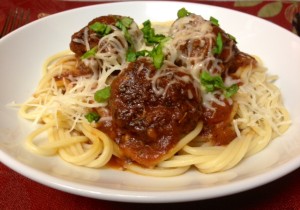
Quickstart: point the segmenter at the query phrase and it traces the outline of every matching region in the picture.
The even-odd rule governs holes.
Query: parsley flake
[[[205,89],[208,92],[212,92],[218,89],[223,90],[224,96],[227,98],[229,98],[235,94],[236,94],[239,88],[237,84],[234,84],[228,87],[225,86],[223,80],[221,76],[212,76],[209,72],[205,71],[203,71],[200,77],[201,83],[201,84]]]
[[[93,121],[96,122],[100,119],[100,117],[98,113],[96,112],[89,112],[91,113],[87,113],[85,116],[85,117],[89,123],[92,123]]]
[[[98,22],[97,22],[93,23],[93,24],[89,26],[89,28],[97,33],[97,34],[101,36],[106,35],[110,33],[112,29],[111,27],[105,24]]]
[[[188,11],[184,8],[180,8],[182,9],[178,10],[177,15],[178,18],[182,18],[191,15],[189,14],[193,14],[192,13]]]
[[[86,59],[92,57],[94,57],[96,54],[98,49],[97,46],[84,53],[81,57],[81,59]]]
[[[223,42],[221,33],[218,33],[216,41],[216,45],[213,49],[213,51],[212,49],[213,54],[217,54],[220,55],[223,49]]]
[[[104,102],[108,100],[111,94],[111,87],[109,86],[106,87],[97,91],[96,92],[94,95],[94,99],[95,101],[100,103]]]
[[[218,26],[219,26],[219,21],[215,18],[211,16],[210,19],[210,21],[213,25]]]
[[[141,30],[143,33],[143,35],[147,45],[151,45],[159,43],[165,38],[165,36],[161,34],[155,34],[155,31],[151,24],[150,20],[148,20],[143,23],[143,28]]]
[[[132,37],[131,36],[128,31],[128,28],[129,30],[131,24],[133,21],[133,19],[128,17],[124,17],[122,18],[116,22],[116,27],[117,27],[122,30],[123,33],[127,42],[131,45],[133,45]]]

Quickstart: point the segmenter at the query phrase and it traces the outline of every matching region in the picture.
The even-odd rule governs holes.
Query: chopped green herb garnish
[[[201,83],[205,88],[207,92],[212,92],[216,89],[222,89],[224,86],[222,78],[219,76],[211,76],[209,72],[205,71],[203,71],[201,75]]]
[[[232,40],[236,43],[237,43],[236,39],[233,35],[229,34],[227,34],[231,40]]]
[[[162,66],[164,59],[163,48],[163,44],[161,43],[159,44],[154,48],[153,49],[150,53],[150,55],[153,59],[153,62],[156,69],[158,69]]]
[[[97,34],[101,36],[106,35],[110,33],[112,29],[111,27],[105,24],[98,22],[97,22],[93,23],[93,24],[89,26],[89,28],[97,33]]]
[[[138,57],[143,56],[149,56],[153,58],[153,61],[154,65],[157,69],[160,68],[163,62],[164,56],[162,51],[163,45],[162,43],[166,37],[164,35],[160,34],[155,34],[154,30],[151,26],[151,22],[148,20],[143,23],[144,27],[141,29],[144,35],[145,40],[147,44],[151,45],[155,45],[152,51],[143,50],[141,51],[136,52],[131,48],[129,48],[129,49],[126,56],[126,60],[129,62],[134,62]],[[124,17],[126,18],[123,18],[117,22],[116,26],[122,30],[127,41],[132,45],[131,37],[127,30],[131,24],[133,20],[130,18]]]
[[[180,8],[182,9],[178,10],[177,15],[178,18],[182,18],[191,15],[189,14],[193,14],[191,13],[184,8]]]
[[[235,94],[236,94],[239,88],[240,87],[236,84],[233,84],[233,85],[225,89],[225,93],[224,94],[226,98],[229,98]]]
[[[152,28],[150,20],[148,20],[143,23],[143,28],[140,30],[143,32],[145,41],[146,41],[146,44],[151,45],[158,43],[160,43],[165,37],[164,35],[160,34],[155,34],[155,32],[154,28]]]
[[[84,53],[81,57],[81,59],[85,59],[95,56],[97,52],[97,48],[98,50],[97,46]]]
[[[130,28],[131,23],[132,25],[133,19],[129,17],[124,17],[120,19],[120,21],[127,29]]]
[[[218,26],[219,26],[219,23],[217,19],[211,16],[210,19],[210,21],[213,25]]]
[[[221,33],[218,33],[216,41],[216,46],[214,47],[212,52],[214,53],[212,54],[216,54],[220,55],[223,49],[223,42]]]
[[[132,62],[136,61],[137,57],[138,57],[136,53],[137,52],[129,51],[126,56],[126,61],[128,62]]]
[[[132,62],[136,61],[137,58],[141,56],[147,56],[151,53],[147,50],[143,50],[135,52],[133,51],[129,51],[127,54],[126,59],[128,62]]]
[[[234,84],[229,87],[226,87],[221,76],[212,76],[209,72],[205,71],[203,71],[200,77],[201,83],[201,84],[205,89],[208,92],[212,92],[216,90],[216,89],[220,89],[224,91],[224,96],[227,98],[229,98],[237,92],[239,88],[237,84]]]
[[[96,92],[94,95],[94,97],[95,101],[100,102],[98,103],[104,102],[108,100],[111,94],[111,87],[109,86],[106,87],[97,91]]]
[[[133,21],[133,19],[128,17],[125,17],[121,18],[121,19],[117,21],[116,26],[117,27],[122,30],[122,31],[124,34],[125,38],[130,45],[133,45],[133,42],[131,36],[128,31],[128,28],[129,30],[131,24]]]
[[[163,47],[164,43],[170,38],[166,38],[163,40],[158,44],[153,47],[152,51],[145,50],[134,52],[130,52],[128,53],[126,58],[128,62],[132,62],[136,61],[137,58],[141,56],[147,56],[152,58],[153,59],[153,63],[156,69],[159,69],[162,65],[164,60]]]
[[[158,69],[162,66],[164,60],[163,47],[165,43],[166,42],[171,38],[161,34],[155,34],[155,31],[151,24],[150,20],[148,20],[143,23],[143,28],[140,30],[143,32],[145,41],[147,45],[153,45],[153,47],[152,51],[142,50],[143,51],[133,52],[129,52],[127,55],[127,61],[134,61],[140,56],[147,56],[152,57],[155,68]]]
[[[100,119],[100,117],[98,113],[96,112],[91,112],[87,114],[86,113],[85,117],[88,121],[89,123],[96,122]]]

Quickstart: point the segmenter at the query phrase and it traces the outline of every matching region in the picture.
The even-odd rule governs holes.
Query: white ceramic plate
[[[125,2],[97,5],[68,11],[47,17],[32,23],[12,33],[0,40],[0,89],[1,93],[0,104],[0,160],[14,170],[38,182],[57,189],[72,193],[89,197],[116,201],[139,202],[174,202],[198,200],[217,197],[235,193],[259,186],[285,175],[300,166],[300,140],[299,136],[300,120],[300,91],[298,91],[300,74],[300,38],[285,30],[264,20],[249,15],[226,9],[198,4],[174,2]],[[242,51],[260,56],[269,69],[269,73],[279,75],[278,85],[282,91],[284,102],[292,117],[292,125],[287,133],[273,141],[264,151],[244,161],[234,169],[225,172],[208,175],[200,174],[195,171],[191,171],[181,176],[169,178],[156,178],[137,175],[132,173],[108,169],[93,170],[70,165],[54,157],[43,157],[32,154],[24,149],[24,139],[31,127],[30,123],[18,117],[16,109],[8,108],[7,104],[13,101],[22,102],[33,92],[41,76],[41,68],[44,60],[49,56],[68,48],[71,35],[80,29],[95,17],[110,14],[119,14],[133,17],[139,24],[148,19],[155,21],[175,20],[177,11],[183,7],[196,14],[200,14],[207,19],[211,16],[217,18],[223,29],[237,38],[239,47]]]

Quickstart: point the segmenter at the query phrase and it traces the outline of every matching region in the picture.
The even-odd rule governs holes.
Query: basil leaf
[[[93,121],[97,122],[100,118],[99,114],[95,112],[91,112],[87,114],[86,113],[85,117],[89,123],[92,123]]]
[[[235,94],[236,94],[239,88],[240,87],[236,84],[233,85],[227,88],[226,89],[224,94],[226,98],[229,98]]]
[[[126,56],[126,61],[131,62],[132,62],[136,61],[137,57],[136,52],[129,51]]]
[[[180,8],[182,9],[178,10],[177,15],[178,18],[182,18],[191,15],[189,14],[193,14],[191,13],[184,8]]]
[[[212,92],[216,89],[223,89],[224,87],[223,81],[221,77],[222,76],[211,76],[209,72],[205,71],[203,71],[201,75],[201,83],[205,88],[207,92]]]
[[[164,59],[163,49],[163,45],[161,44],[158,45],[154,48],[153,49],[150,53],[150,55],[153,59],[153,62],[156,69],[158,69],[162,66]]]
[[[218,26],[219,26],[219,21],[215,18],[211,16],[210,19],[210,21],[213,25]]]
[[[97,49],[97,46],[84,53],[81,57],[81,59],[86,59],[92,57],[94,57],[96,55],[98,47]]]
[[[94,100],[100,103],[104,102],[108,100],[111,94],[111,87],[109,86],[106,87],[97,91],[96,92],[94,95]]]
[[[147,50],[143,50],[135,52],[133,51],[129,51],[126,56],[126,60],[129,62],[133,62],[136,61],[137,58],[141,56],[149,56],[150,52]]]
[[[239,88],[240,87],[236,84],[234,84],[228,87],[225,86],[223,81],[222,77],[218,75],[216,76],[212,76],[209,72],[205,71],[203,71],[200,76],[201,85],[204,87],[207,92],[212,92],[218,89],[223,90],[224,96],[227,98],[229,98],[235,94],[236,94]]]
[[[232,35],[231,34],[227,34],[231,40],[233,40],[236,44],[237,42],[236,38]]]
[[[155,34],[155,32],[154,28],[152,28],[150,20],[148,20],[143,23],[143,28],[140,30],[143,32],[144,38],[146,42],[146,44],[151,45],[159,43],[165,38],[165,36],[161,34]]]
[[[144,50],[135,52],[131,52],[133,51],[127,53],[126,59],[128,62],[132,62],[136,61],[137,58],[141,56],[147,56],[152,58],[153,59],[153,63],[156,69],[159,69],[162,65],[164,60],[163,47],[164,42],[161,43],[155,46],[152,50],[153,51]]]
[[[123,19],[122,17],[120,21],[127,29],[130,28],[131,23],[132,25],[133,19],[129,17],[123,17]]]
[[[130,45],[134,45],[133,44],[132,38],[128,31],[128,29],[133,21],[133,19],[126,17],[125,17],[121,19],[116,22],[116,27],[117,27],[122,30],[123,34],[124,34],[125,38]]]
[[[101,36],[109,34],[111,31],[112,30],[111,27],[105,24],[98,22],[96,22],[89,26],[90,29],[94,31],[99,35]]]
[[[213,54],[217,54],[220,55],[223,49],[223,42],[221,33],[218,33],[216,41],[216,45],[213,49],[213,51],[212,49]]]

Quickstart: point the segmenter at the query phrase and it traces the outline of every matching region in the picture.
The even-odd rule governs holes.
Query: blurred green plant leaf
[[[252,7],[257,5],[263,2],[262,0],[255,0],[249,1],[241,0],[237,0],[236,2],[235,0],[234,6],[237,7]]]
[[[278,1],[279,2],[272,2],[265,5],[259,10],[257,15],[260,17],[265,18],[273,17],[277,15],[281,12],[283,6],[282,2]]]

